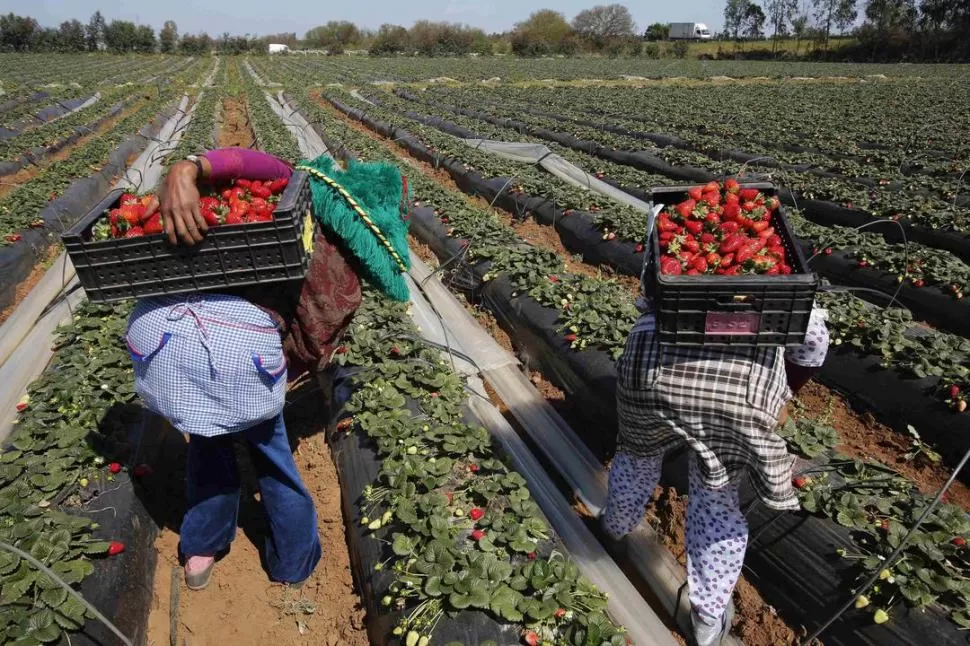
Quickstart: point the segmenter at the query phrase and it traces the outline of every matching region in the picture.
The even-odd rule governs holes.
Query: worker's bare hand
[[[164,225],[164,230],[170,243],[174,245],[180,243],[191,246],[202,241],[209,228],[201,213],[199,203],[200,194],[197,185],[197,169],[192,162],[179,162],[172,167],[165,181],[165,185],[160,197],[160,210]]]

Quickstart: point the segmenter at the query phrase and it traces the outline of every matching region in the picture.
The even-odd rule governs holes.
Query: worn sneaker
[[[699,615],[696,610],[692,608],[691,613],[691,621],[693,628],[692,640],[688,642],[693,646],[719,646],[724,638],[728,635],[732,624],[734,613],[733,605],[729,605],[726,611],[719,622],[714,624],[710,624]]]
[[[187,558],[184,568],[184,576],[187,587],[191,590],[202,590],[210,583],[215,562],[215,556],[193,556]]]

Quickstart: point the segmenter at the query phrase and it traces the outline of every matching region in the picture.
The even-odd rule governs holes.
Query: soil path
[[[300,591],[270,582],[261,564],[260,549],[267,531],[254,474],[243,446],[236,447],[244,484],[239,517],[239,531],[228,555],[217,563],[211,584],[204,591],[192,592],[185,587],[177,557],[178,529],[185,506],[183,491],[184,479],[185,441],[180,439],[167,443],[157,461],[154,513],[162,516],[163,529],[155,545],[158,554],[152,611],[149,620],[148,644],[157,646],[170,644],[172,570],[176,569],[179,586],[178,621],[179,645],[202,646],[260,646],[271,643],[275,646],[366,646],[368,641],[364,627],[364,614],[353,584],[341,510],[339,481],[323,433],[319,391],[312,385],[291,392],[286,420],[300,473],[315,502],[319,521],[319,534],[324,550],[322,561]]]
[[[239,98],[226,97],[222,103],[222,119],[218,142],[218,148],[235,147],[250,148],[254,146],[255,136],[251,124],[245,99],[240,94]]]

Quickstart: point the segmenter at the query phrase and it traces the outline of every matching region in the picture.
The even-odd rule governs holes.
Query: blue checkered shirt
[[[268,314],[244,299],[221,294],[194,294],[147,298],[140,301],[130,317],[126,340],[134,364],[136,391],[149,409],[166,418],[179,431],[209,437],[245,430],[282,412],[286,390],[286,364],[278,328]]]

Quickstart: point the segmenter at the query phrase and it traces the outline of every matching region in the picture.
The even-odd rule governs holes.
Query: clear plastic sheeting
[[[669,630],[622,571],[579,518],[522,439],[500,412],[490,402],[482,379],[474,373],[478,357],[485,363],[519,372],[515,360],[491,339],[434,277],[426,266],[412,254],[412,278],[421,282],[426,289],[435,284],[451,300],[445,313],[435,308],[444,304],[433,305],[425,299],[425,292],[411,280],[411,313],[426,339],[438,345],[451,348],[451,356],[460,372],[468,377],[467,386],[472,393],[468,402],[470,410],[501,444],[516,470],[526,479],[531,493],[568,550],[570,557],[590,581],[609,595],[608,611],[614,620],[626,627],[633,643],[644,645],[672,645],[676,643]],[[466,337],[474,348],[465,347]]]
[[[363,96],[359,91],[355,89],[350,91],[351,96],[360,101],[364,103],[372,106],[376,106],[377,104]]]
[[[544,145],[519,142],[509,142],[479,139],[461,139],[464,143],[473,148],[495,154],[510,160],[522,163],[537,164],[555,176],[573,185],[596,192],[617,201],[647,213],[651,212],[651,205],[599,179],[564,159]]]
[[[301,113],[290,104],[281,90],[275,98],[267,92],[266,97],[271,108],[283,122],[287,128],[297,140],[301,155],[308,159],[313,159],[325,154],[330,155],[329,150],[318,134]]]
[[[164,171],[162,160],[175,149],[187,128],[198,102],[194,104],[192,110],[187,112],[189,97],[185,94],[181,100],[174,115],[162,128],[155,139],[153,139],[120,180],[115,184],[114,188],[120,188],[131,189],[139,192],[148,190],[158,184]]]

